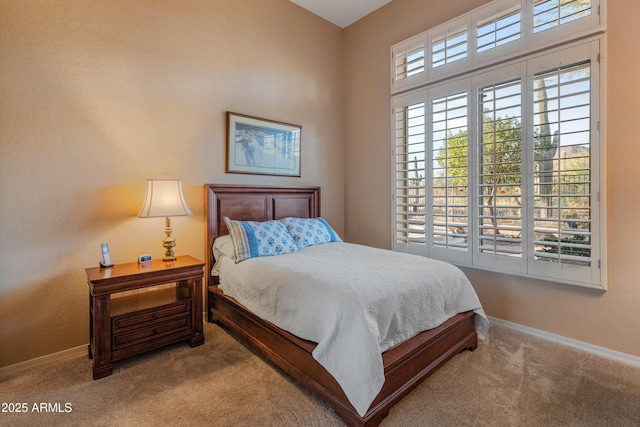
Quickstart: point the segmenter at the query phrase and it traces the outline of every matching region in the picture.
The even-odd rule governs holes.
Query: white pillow
[[[222,256],[226,256],[231,258],[235,260],[235,251],[233,241],[230,235],[226,234],[228,235],[221,236],[215,239],[213,247],[213,254],[216,259],[218,259]]]
[[[215,259],[215,263],[210,274],[218,277],[221,261],[223,257],[228,257],[235,261],[236,259],[234,246],[233,241],[230,235],[225,235],[219,237],[215,239],[212,250]]]

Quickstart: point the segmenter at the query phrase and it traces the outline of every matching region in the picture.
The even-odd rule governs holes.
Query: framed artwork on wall
[[[301,177],[300,161],[301,139],[301,126],[284,123],[235,113],[227,111],[227,146],[226,173],[237,173]]]

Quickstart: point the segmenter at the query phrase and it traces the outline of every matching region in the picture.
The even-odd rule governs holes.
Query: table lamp
[[[185,201],[182,190],[181,179],[148,179],[147,184],[144,202],[139,214],[139,218],[146,218],[165,217],[165,232],[166,236],[163,240],[162,246],[166,249],[163,261],[172,261],[176,259],[172,248],[177,244],[171,234],[172,233],[170,217],[177,216],[190,216],[192,213]]]

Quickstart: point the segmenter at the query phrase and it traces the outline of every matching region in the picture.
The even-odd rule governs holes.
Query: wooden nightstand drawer
[[[136,330],[130,333],[116,334],[113,335],[112,351],[116,351],[125,348],[161,339],[167,336],[181,333],[190,330],[190,316],[183,315],[165,322],[153,324],[152,326]]]
[[[166,320],[170,320],[172,317],[189,314],[189,309],[190,307],[188,303],[179,304],[145,311],[140,313],[121,315],[112,318],[112,332],[114,335],[126,331],[147,327],[147,326],[157,324]]]

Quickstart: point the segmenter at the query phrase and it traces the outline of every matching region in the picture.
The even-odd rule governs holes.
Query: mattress
[[[463,272],[451,264],[418,256],[342,242],[333,242],[307,247],[296,252],[281,255],[253,258],[237,263],[231,257],[221,256],[216,264],[222,291],[262,318],[303,339],[318,343],[312,355],[337,381],[358,413],[363,417],[384,383],[383,352],[425,330],[435,328],[456,314],[471,310],[475,312],[476,329],[481,339],[486,334],[489,324],[475,291]]]

